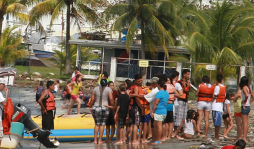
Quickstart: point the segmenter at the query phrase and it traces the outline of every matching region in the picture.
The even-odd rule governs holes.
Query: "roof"
[[[16,75],[17,69],[16,68],[6,67],[4,68],[0,68],[0,77],[14,75]]]
[[[103,47],[107,49],[107,48],[112,49],[116,48],[121,49],[126,49],[126,45],[125,43],[115,42],[107,41],[109,42],[104,41],[100,41],[86,40],[78,39],[76,40],[69,40],[70,45],[71,44],[83,46],[88,47],[94,47],[101,48]],[[190,54],[190,52],[185,49],[186,48],[178,47],[168,47],[168,51],[172,53]],[[141,50],[141,44],[132,44],[130,47],[131,50]],[[159,46],[156,48],[160,51],[164,51],[162,47],[160,46]]]

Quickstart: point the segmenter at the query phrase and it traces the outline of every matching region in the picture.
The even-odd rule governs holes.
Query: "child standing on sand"
[[[37,104],[42,92],[44,91],[43,82],[44,81],[40,81],[40,84],[35,88],[33,92],[37,91],[36,92],[36,95],[35,108],[37,107]],[[39,107],[40,107],[40,106],[39,105]]]
[[[120,134],[119,141],[118,141],[114,144],[121,144],[125,142],[125,138],[124,127],[126,119],[128,119],[129,116],[128,111],[129,111],[128,109],[130,101],[129,96],[125,93],[126,89],[125,85],[123,84],[122,83],[119,87],[120,93],[121,93],[118,97],[117,103],[117,107],[116,112],[114,117],[116,120],[117,116],[118,113],[118,128],[116,129],[120,129]]]
[[[224,103],[223,110],[224,112],[222,117],[223,117],[225,127],[224,130],[223,136],[224,138],[228,138],[227,134],[228,134],[230,130],[234,127],[231,115],[230,101],[229,98],[230,100],[232,96],[233,98],[233,93],[227,92],[226,94],[226,98]]]

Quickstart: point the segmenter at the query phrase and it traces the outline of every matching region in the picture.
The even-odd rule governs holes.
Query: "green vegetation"
[[[58,68],[47,67],[31,66],[30,69],[31,75],[34,72],[39,72],[42,76],[44,78],[48,78],[46,77],[53,78],[62,79],[64,80],[69,79],[71,78],[71,74],[69,75],[59,75],[60,69]],[[22,75],[24,72],[28,72],[28,66],[15,66],[16,70],[17,68],[17,73],[18,75]],[[49,73],[53,73],[56,75],[49,75]]]
[[[48,16],[50,13],[51,15],[50,27],[53,23],[58,17],[60,15],[63,13],[63,10],[67,10],[66,19],[66,56],[65,69],[65,73],[68,74],[72,73],[71,64],[71,56],[72,58],[71,52],[70,43],[69,45],[70,35],[71,19],[73,19],[74,24],[78,24],[79,29],[81,24],[83,24],[88,21],[93,22],[97,21],[97,15],[94,10],[90,8],[88,4],[91,4],[90,1],[82,0],[53,0],[46,0],[39,3],[35,6],[34,6],[30,12],[31,17],[30,22],[35,22],[39,20],[44,16]]]
[[[64,48],[63,51],[59,51],[55,50],[54,49],[55,55],[52,57],[48,59],[52,61],[56,64],[60,70],[60,75],[62,75],[62,71],[63,71],[65,67],[66,57],[66,52]],[[90,61],[94,59],[98,59],[99,57],[98,55],[94,54],[93,54],[90,52],[94,49],[89,47],[88,47],[86,48],[81,48],[80,53],[82,62],[80,63],[83,63],[87,61]],[[71,45],[71,65],[73,69],[76,67],[76,62],[77,50],[77,46],[75,45]]]
[[[163,9],[161,8],[164,3],[161,3],[157,0],[133,0],[126,3],[122,3],[116,4],[107,8],[105,12],[107,20],[116,19],[112,27],[115,30],[121,31],[123,29],[127,27],[128,29],[126,37],[126,48],[128,52],[130,50],[130,46],[133,42],[139,28],[141,32],[141,59],[145,59],[145,50],[149,50],[153,55],[157,50],[156,46],[162,46],[164,50],[168,54],[166,46],[173,45],[175,44],[171,36],[169,31],[165,29],[163,25],[160,21],[158,17],[159,9],[161,13],[166,13],[168,9]]]
[[[14,26],[12,27],[8,27],[5,29],[4,30],[0,37],[0,67],[3,67],[7,65],[5,64],[9,64],[15,61],[16,59],[25,57],[27,55],[27,51],[23,49],[17,50],[17,48],[21,43],[22,39],[20,35],[19,31],[13,31],[18,28],[16,27],[18,26]]]

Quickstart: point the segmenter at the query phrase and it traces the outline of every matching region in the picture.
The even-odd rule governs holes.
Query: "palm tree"
[[[150,51],[153,55],[157,50],[156,46],[162,46],[168,57],[167,46],[174,45],[174,43],[168,31],[164,27],[160,21],[158,17],[158,9],[161,4],[162,3],[158,3],[158,0],[132,0],[127,3],[118,3],[112,6],[109,6],[104,13],[106,14],[106,19],[109,20],[115,19],[113,26],[112,25],[113,30],[120,30],[127,27],[128,29],[126,37],[126,48],[129,53],[130,45],[132,44],[137,31],[140,30],[141,32],[141,59],[145,59],[145,51]]]
[[[197,62],[205,62],[212,63],[217,65],[217,74],[223,74],[224,70],[227,65],[242,64],[244,59],[250,58],[254,56],[254,43],[252,40],[254,36],[254,18],[252,14],[254,10],[253,6],[246,0],[242,5],[235,5],[224,0],[220,5],[217,1],[215,8],[207,11],[200,11],[200,14],[206,22],[203,27],[194,26],[194,31],[189,34],[185,44],[186,48],[192,52],[193,60]]]
[[[99,59],[99,56],[97,54],[93,54],[92,51],[95,48],[88,47],[84,47],[86,48],[81,48],[80,50],[81,60],[81,64],[84,64],[82,63],[87,62],[95,59]],[[77,51],[77,47],[76,45],[72,45],[71,48],[71,53],[73,53],[71,60],[72,60],[71,63],[72,67],[75,68],[76,66],[76,61]]]
[[[197,11],[196,2],[194,1],[188,2],[190,1],[182,0],[163,0],[159,6],[158,9],[158,18],[159,20],[163,25],[166,30],[170,32],[170,36],[172,37],[175,46],[179,46],[181,44],[180,40],[185,40],[184,36],[183,35],[187,32],[193,28],[188,28],[190,27],[190,23],[192,24],[197,20],[202,22],[202,20],[198,19],[199,18]],[[193,16],[197,16],[195,20]]]
[[[55,53],[56,54],[49,59],[54,62],[56,65],[56,66],[60,68],[60,75],[62,75],[62,71],[63,71],[65,67],[66,55],[66,51],[64,48],[63,51],[54,50]],[[90,61],[94,59],[98,59],[99,57],[98,55],[94,54],[93,54],[90,52],[94,49],[93,48],[87,47],[86,48],[82,48],[80,51],[82,63],[88,61]],[[72,68],[75,68],[76,66],[76,60],[77,46],[75,45],[71,45],[71,51],[70,49],[71,59],[71,64]]]
[[[48,16],[49,14],[53,15],[51,17],[50,25],[52,26],[54,20],[61,14],[63,10],[67,9],[66,20],[66,53],[65,72],[66,74],[70,74],[72,72],[71,67],[71,54],[69,41],[70,39],[70,27],[71,19],[73,19],[75,24],[80,28],[80,24],[86,23],[86,19],[88,21],[95,22],[97,19],[97,15],[94,10],[90,8],[86,5],[90,1],[84,0],[45,0],[36,5],[30,12],[31,17],[31,22],[37,21],[38,20],[42,18],[42,16]]]
[[[17,30],[16,32],[14,31],[17,27],[18,26],[14,26],[12,27],[8,27],[5,29],[3,31],[0,38],[0,67],[4,67],[7,64],[9,64],[15,61],[16,59],[25,57],[28,53],[25,49],[17,50],[18,46],[21,44],[22,40],[22,39],[19,32]]]
[[[0,0],[0,37],[2,33],[2,28],[3,24],[4,16],[8,14],[15,17],[15,18],[19,19],[19,21],[24,23],[28,22],[29,18],[27,14],[26,15],[27,10],[27,6],[30,6],[36,2],[38,1],[34,0],[23,0],[19,1],[11,0]]]

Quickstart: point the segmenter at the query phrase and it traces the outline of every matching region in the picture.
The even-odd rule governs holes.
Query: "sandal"
[[[154,141],[156,142],[152,143],[152,145],[156,145],[161,144],[161,141]]]

